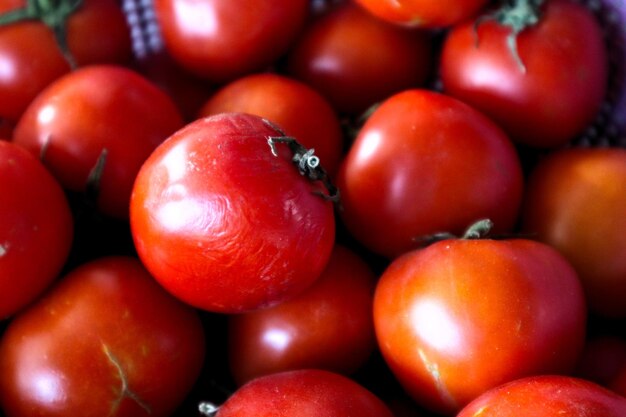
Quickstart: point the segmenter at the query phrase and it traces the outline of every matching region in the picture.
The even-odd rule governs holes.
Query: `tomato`
[[[207,79],[217,83],[227,82],[247,73],[258,71],[272,65],[291,46],[304,24],[309,12],[308,0],[231,0],[227,1],[215,0],[155,0],[154,9],[162,34],[166,49],[178,63],[189,70]]]
[[[6,24],[0,28],[0,60],[2,67],[0,74],[0,117],[16,123],[27,106],[42,89],[55,79],[70,71],[70,65],[63,55],[51,28],[45,26],[42,21],[23,21]],[[58,22],[65,30],[69,52],[77,65],[81,66],[98,63],[112,63],[121,64],[129,62],[131,55],[131,44],[130,33],[126,18],[117,0],[81,0],[77,8],[62,20]],[[32,3],[38,3],[41,12],[43,3],[51,7],[50,13],[59,13],[72,2],[63,0],[59,1],[41,2],[30,0],[1,0],[0,5],[0,13],[5,14],[0,19],[6,19],[6,14]]]
[[[406,88],[423,86],[430,75],[433,62],[431,38],[426,32],[397,27],[374,18],[350,2],[343,2],[314,20],[307,28],[288,54],[286,71],[322,93],[340,114],[359,115],[371,106],[390,95]]]
[[[69,205],[61,187],[41,163],[35,158],[23,149],[7,141],[0,141],[0,193],[2,200],[0,207],[0,320],[12,315],[30,303],[37,297],[56,279],[67,259],[70,251],[73,233],[73,220]]]
[[[576,369],[575,375],[607,387],[610,387],[620,372],[622,368],[626,368],[626,340],[615,335],[603,335],[599,336],[588,337],[582,354]]]
[[[97,187],[96,203],[101,212],[116,218],[127,219],[130,194],[135,177],[145,159],[165,139],[184,124],[182,118],[171,98],[146,79],[135,72],[120,66],[99,65],[81,68],[58,79],[44,91],[30,104],[14,130],[14,142],[30,150],[34,155],[41,156],[44,163],[67,190],[85,191],[90,187]],[[92,174],[102,167],[101,173],[95,180]]]
[[[428,0],[415,0],[408,2],[402,2],[395,0],[356,0],[356,3],[363,7],[370,13],[379,18],[395,24],[409,26],[416,26],[426,28],[445,28],[453,25],[471,17],[477,13],[488,4],[488,0],[440,0],[436,1]]]
[[[312,368],[325,369],[344,374],[352,374],[360,368],[374,351],[375,343],[372,315],[373,294],[376,277],[366,262],[356,253],[344,246],[336,245],[326,268],[318,280],[310,287],[297,297],[270,308],[230,317],[229,326],[230,347],[229,352],[230,370],[239,385],[259,376],[293,369]]]
[[[506,135],[490,120],[472,108],[453,98],[433,92],[418,89],[404,91],[387,99],[375,111],[363,126],[343,162],[337,178],[337,186],[341,190],[342,220],[351,234],[372,251],[388,257],[394,257],[420,245],[420,239],[426,235],[442,232],[460,233],[472,223],[481,218],[491,218],[495,225],[494,232],[499,233],[511,230],[516,222],[522,197],[523,182],[521,164],[515,149]]]
[[[286,76],[274,73],[263,73],[244,76],[224,86],[207,100],[199,111],[199,116],[207,116],[224,112],[246,112],[261,116],[280,126],[288,135],[296,137],[301,144],[308,148],[313,148],[323,163],[325,168],[331,175],[336,172],[343,150],[343,134],[338,116],[327,100],[308,85]]]
[[[560,251],[576,269],[585,289],[590,308],[594,312],[604,316],[625,318],[626,314],[626,258],[623,251],[626,246],[626,174],[626,148],[571,148],[552,153],[539,162],[532,171],[528,181],[522,217],[522,229],[539,240],[549,244]]]
[[[442,48],[440,70],[444,91],[474,106],[498,122],[516,142],[535,148],[556,148],[572,140],[588,126],[598,112],[607,91],[608,79],[608,59],[602,29],[592,12],[579,3],[569,0],[547,0],[540,10],[537,24],[528,26],[515,36],[512,28],[492,20],[471,21],[455,27],[449,32]]]
[[[319,193],[325,193],[319,181],[312,181],[302,175],[292,161],[292,146],[279,140],[287,140],[279,130],[259,116],[242,113],[224,113],[196,120],[178,131],[158,147],[148,159],[138,174],[131,199],[130,218],[132,233],[139,256],[158,281],[173,294],[191,305],[214,312],[242,312],[272,305],[296,295],[314,282],[326,266],[334,243],[335,229],[333,204]]]
[[[305,369],[278,373],[257,378],[249,382],[237,390],[217,411],[216,417],[246,417],[253,416],[276,417],[312,417],[322,415],[326,417],[392,417],[392,413],[381,400],[365,388],[347,377],[327,371],[312,369]]]
[[[557,251],[544,244],[527,239],[497,240],[484,239],[447,239],[408,253],[394,260],[382,274],[374,296],[374,325],[379,346],[385,360],[398,380],[419,404],[442,414],[452,414],[488,389],[520,377],[535,374],[573,372],[585,342],[587,312],[582,288],[573,268]]]
[[[80,266],[69,273],[43,298],[11,321],[0,342],[0,403],[7,417],[37,416],[169,416],[185,397],[198,377],[204,358],[204,333],[197,312],[173,298],[158,285],[135,258],[113,257],[98,259]]]
[[[626,415],[626,399],[600,386],[585,380],[563,376],[537,376],[524,378],[494,389],[484,394],[469,405],[459,413],[457,417],[550,417],[561,415],[572,417],[620,417]]]

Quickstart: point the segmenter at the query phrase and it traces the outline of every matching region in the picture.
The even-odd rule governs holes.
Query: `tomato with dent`
[[[14,318],[9,324],[0,341],[0,406],[7,417],[46,416],[169,416],[187,396],[200,373],[205,353],[204,331],[197,311],[175,299],[158,285],[135,257],[111,257],[97,259],[79,266],[71,271],[39,301]]]
[[[80,192],[87,191],[89,187],[97,187],[96,201],[98,209],[103,213],[116,218],[127,219],[131,191],[135,177],[144,161],[158,145],[183,125],[183,119],[171,98],[152,83],[137,73],[121,66],[95,65],[76,70],[55,81],[30,104],[14,130],[13,141],[39,157],[66,189]],[[98,178],[91,176],[100,163],[102,170]]]
[[[506,41],[513,35],[512,29],[493,20],[485,20],[476,27],[475,21],[466,22],[454,28],[448,33],[442,48],[440,67],[440,76],[445,92],[472,105],[492,118],[504,128],[513,140],[534,148],[556,148],[574,139],[593,121],[607,92],[608,80],[608,56],[601,27],[594,14],[583,5],[571,0],[547,0],[540,9],[537,23],[522,30],[514,39],[516,48],[512,49]]]
[[[31,303],[52,284],[64,266],[70,252],[73,236],[74,222],[67,199],[60,185],[41,163],[24,149],[7,141],[0,141],[0,193],[2,200],[0,207],[0,320],[7,318]]]
[[[417,89],[404,91],[385,100],[366,121],[344,159],[337,178],[337,185],[341,192],[341,217],[349,232],[360,242],[374,252],[391,258],[418,247],[423,236],[443,232],[460,234],[472,223],[482,218],[489,218],[494,222],[494,233],[509,232],[516,223],[522,198],[523,182],[521,163],[515,148],[509,139],[496,124],[479,112],[454,98],[430,91]]]
[[[497,240],[483,239],[447,239],[408,253],[394,260],[381,276],[374,297],[374,324],[379,347],[387,364],[400,383],[419,404],[442,414],[451,415],[484,392],[501,384],[527,375],[572,372],[578,361],[585,342],[587,313],[583,290],[574,269],[556,250],[542,243],[524,239]]]
[[[608,317],[626,318],[626,254],[624,250],[626,246],[626,149],[616,147],[610,148],[585,148],[581,147],[554,151],[541,160],[530,173],[522,213],[522,229],[539,240],[556,248],[568,259],[577,271],[585,290],[590,308],[595,313]]]
[[[321,181],[313,181],[301,174],[292,160],[294,155],[291,144],[276,142],[271,146],[270,139],[279,141],[284,138],[282,132],[260,116],[243,113],[224,113],[196,120],[178,131],[157,148],[144,164],[137,177],[131,199],[130,221],[133,236],[139,256],[158,281],[172,293],[189,304],[210,311],[235,313],[271,306],[294,296],[310,285],[320,276],[328,261],[334,244],[335,232],[334,208]]]
[[[376,278],[372,270],[362,257],[346,246],[336,244],[326,269],[314,284],[297,297],[270,308],[229,317],[229,360],[231,372],[239,385],[260,376],[281,371],[309,368],[323,369],[349,375],[358,370],[376,349],[372,317],[373,294]]]

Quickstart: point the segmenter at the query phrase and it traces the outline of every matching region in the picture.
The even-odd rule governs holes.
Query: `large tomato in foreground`
[[[525,375],[545,373],[567,373],[573,370],[583,349],[586,330],[586,307],[583,291],[574,270],[558,252],[545,244],[523,239],[497,241],[489,239],[447,239],[396,258],[381,276],[374,298],[374,325],[383,357],[398,380],[418,403],[443,414],[451,415],[486,390]]]
[[[306,288],[318,278],[328,261],[333,247],[335,234],[334,207],[321,181],[313,181],[301,174],[292,159],[298,157],[302,167],[314,175],[321,174],[306,153],[293,152],[294,144],[282,132],[261,117],[242,113],[226,113],[197,120],[178,131],[155,150],[138,173],[131,200],[130,219],[133,236],[139,256],[158,281],[173,294],[188,303],[206,310],[224,312],[240,312],[268,306],[293,296]]]
[[[57,416],[165,417],[170,415],[187,395],[200,373],[204,359],[205,345],[203,328],[196,311],[172,297],[158,285],[135,258],[114,257],[98,259],[82,265],[70,272],[40,300],[11,321],[0,341],[0,407],[8,417]]]

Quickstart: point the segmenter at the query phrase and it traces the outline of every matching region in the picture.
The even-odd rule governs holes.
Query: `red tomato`
[[[518,155],[507,136],[489,119],[456,99],[425,90],[408,90],[390,97],[374,112],[364,125],[344,160],[337,178],[337,184],[342,196],[342,219],[350,233],[371,250],[388,257],[394,257],[420,245],[419,239],[427,235],[440,232],[460,233],[479,218],[493,219],[496,233],[510,230],[516,222],[523,189],[522,171]]]
[[[0,207],[0,320],[10,316],[30,303],[50,285],[60,272],[69,255],[73,233],[73,221],[69,206],[62,188],[39,161],[23,149],[7,141],[0,141],[0,193],[2,200]]]
[[[30,20],[11,23],[0,28],[0,60],[2,67],[0,74],[0,117],[16,122],[26,107],[42,89],[55,79],[70,71],[70,65],[65,59],[54,36],[53,31],[42,23]],[[117,0],[83,0],[78,8],[69,15],[66,21],[61,23],[65,29],[69,51],[79,66],[98,63],[127,63],[131,57],[131,43],[129,30],[126,18]],[[8,13],[13,10],[24,7],[34,1],[18,0],[0,0],[0,13]],[[72,1],[37,2],[38,5],[50,5],[53,14],[55,5],[60,9],[69,5]]]
[[[423,86],[430,74],[433,61],[431,53],[431,40],[426,32],[397,27],[374,18],[350,2],[345,2],[329,10],[310,24],[288,55],[288,73],[303,81],[323,94],[340,113],[351,115],[358,115],[374,104],[390,95],[406,88]]]
[[[39,156],[65,188],[74,191],[84,191],[91,186],[97,186],[97,204],[102,213],[122,219],[128,218],[128,208],[132,185],[142,163],[161,142],[183,125],[181,115],[170,98],[153,84],[138,74],[123,67],[102,65],[86,67],[72,72],[55,81],[30,104],[14,130],[14,142],[28,149],[35,155]],[[93,184],[90,177],[106,149],[106,155],[101,176]]]
[[[327,264],[334,242],[335,231],[333,204],[317,193],[322,192],[321,185],[306,178],[291,161],[293,156],[289,144],[275,143],[275,156],[269,142],[271,137],[284,138],[283,134],[262,117],[241,113],[224,113],[195,121],[178,131],[155,150],[138,173],[131,200],[130,220],[133,235],[139,256],[158,281],[167,289],[182,300],[203,309],[222,312],[239,312],[269,306],[294,296],[313,283]]]
[[[328,265],[318,280],[302,294],[277,306],[231,317],[229,324],[230,347],[229,352],[230,367],[236,381],[240,385],[258,376],[294,369],[312,368],[325,369],[344,374],[351,374],[360,368],[374,351],[375,341],[372,319],[373,294],[376,276],[362,258],[344,246],[335,246]]]
[[[311,369],[306,369],[272,374],[252,380],[239,389],[219,408],[216,417],[248,417],[252,416],[275,417],[392,417],[392,413],[381,400],[365,388],[347,377],[327,371]]]
[[[437,412],[450,415],[487,390],[501,384],[526,375],[546,373],[564,373],[573,371],[584,345],[586,328],[586,307],[582,288],[574,270],[560,254],[549,246],[531,240],[449,239],[406,254],[394,260],[381,276],[374,298],[374,324],[380,349],[386,362],[399,381],[418,403]]]
[[[494,389],[484,394],[470,404],[459,413],[456,417],[553,417],[557,416],[578,417],[623,417],[626,413],[626,399],[600,386],[585,380],[563,376],[537,376],[520,379]]]
[[[625,254],[626,240],[626,148],[572,148],[554,152],[540,162],[533,170],[528,181],[522,218],[522,227],[525,232],[532,233],[535,238],[549,244],[559,250],[576,269],[585,289],[591,311],[602,315],[622,318],[626,317],[626,258]]]
[[[197,312],[168,295],[134,258],[115,257],[99,259],[83,265],[72,271],[40,301],[12,320],[0,342],[0,405],[8,417],[55,416],[169,416],[189,392],[200,372],[204,358],[204,333]]]
[[[277,124],[288,135],[296,137],[300,143],[306,147],[315,149],[315,153],[323,163],[325,168],[331,175],[336,173],[343,150],[343,134],[338,116],[325,98],[306,84],[282,75],[271,73],[263,73],[242,77],[225,86],[214,94],[200,109],[199,116],[206,116],[226,112],[244,112],[259,115]]]
[[[488,2],[488,0],[415,0],[409,1],[387,0],[356,0],[356,2],[378,18],[400,25],[411,26],[417,26],[427,28],[442,28],[451,26],[471,17],[482,9]]]
[[[156,16],[159,23],[166,48],[176,61],[189,70],[214,82],[224,82],[232,80],[247,73],[262,70],[271,65],[289,48],[303,26],[309,10],[309,5],[307,0],[176,0],[155,0],[154,4]]]
[[[548,0],[542,7],[538,24],[527,27],[513,38],[517,53],[506,42],[513,34],[512,29],[493,20],[485,20],[477,28],[474,22],[467,22],[451,30],[443,45],[440,68],[444,91],[478,108],[496,121],[518,142],[537,148],[555,148],[575,138],[595,117],[605,96],[608,80],[608,60],[602,29],[592,13],[582,5],[570,0]]]

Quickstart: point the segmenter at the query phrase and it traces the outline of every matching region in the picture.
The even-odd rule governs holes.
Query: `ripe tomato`
[[[199,113],[200,117],[226,112],[244,112],[259,115],[278,125],[287,135],[296,137],[300,143],[306,147],[315,149],[315,153],[323,163],[325,168],[331,175],[336,173],[343,150],[343,134],[338,116],[327,100],[309,86],[294,79],[275,73],[261,73],[242,77],[224,86],[205,102]]]
[[[16,122],[26,107],[42,89],[55,79],[70,71],[70,66],[64,57],[51,29],[42,22],[29,20],[12,23],[0,27],[0,60],[2,67],[0,74],[0,117]],[[81,66],[98,63],[128,63],[131,57],[131,43],[130,34],[126,18],[117,0],[81,0],[79,5],[60,25],[65,28],[68,47],[77,65]],[[30,0],[0,0],[0,12],[5,15],[34,2]],[[63,1],[37,2],[39,12],[45,12],[42,5],[50,6],[49,14],[57,12],[75,2],[62,0]]]
[[[211,311],[238,312],[269,306],[296,295],[314,282],[327,264],[334,243],[335,231],[333,203],[318,194],[323,191],[320,183],[307,180],[292,162],[293,155],[288,143],[280,143],[270,146],[270,138],[284,139],[284,135],[267,121],[258,116],[242,113],[224,113],[192,122],[162,143],[148,159],[138,174],[131,199],[130,218],[132,232],[139,256],[158,281],[173,294],[194,306]]]
[[[514,147],[506,135],[491,121],[477,111],[457,100],[440,94],[424,90],[408,90],[390,97],[380,105],[363,126],[342,164],[336,181],[342,195],[342,219],[350,233],[371,250],[388,257],[394,257],[419,245],[418,239],[426,235],[445,231],[458,234],[479,218],[492,218],[497,233],[510,230],[517,220],[523,185],[521,163]]]
[[[140,166],[157,145],[183,125],[182,117],[171,99],[153,84],[133,71],[119,66],[95,65],[74,71],[57,80],[44,91],[30,104],[14,130],[14,142],[28,149],[35,155],[40,156],[45,164],[65,188],[74,191],[84,191],[93,186],[97,187],[96,203],[101,212],[117,218],[128,219],[128,206],[133,183]],[[94,181],[92,175],[100,162],[104,162],[100,176]]]
[[[246,417],[253,416],[276,417],[312,417],[316,416],[335,417],[392,417],[392,413],[381,400],[365,388],[347,377],[327,371],[311,369],[306,369],[272,374],[254,379],[240,388],[219,408],[216,417]]]
[[[309,5],[307,0],[175,0],[155,0],[154,5],[157,20],[160,26],[165,46],[174,59],[187,69],[216,83],[227,82],[247,73],[262,70],[271,65],[290,47],[304,24],[308,15]]]
[[[545,244],[529,240],[449,239],[406,254],[394,260],[381,276],[374,296],[374,324],[379,345],[386,362],[399,381],[418,403],[437,412],[448,414],[455,412],[488,389],[526,375],[546,373],[564,373],[573,371],[584,345],[586,329],[586,307],[582,288],[574,270],[558,252]]]
[[[408,2],[403,2],[396,0],[356,0],[356,2],[376,17],[399,25],[410,26],[416,26],[426,28],[442,28],[451,26],[471,17],[482,9],[488,2],[488,0],[415,0]]]
[[[563,376],[537,376],[520,379],[496,388],[482,395],[462,410],[456,417],[552,417],[556,416],[579,417],[623,417],[626,413],[626,399],[600,386],[586,380]]]
[[[343,2],[314,20],[306,29],[288,55],[287,70],[289,74],[303,81],[323,94],[340,113],[350,115],[359,115],[374,104],[390,95],[406,88],[423,86],[430,74],[433,58],[431,54],[431,40],[426,32],[396,27],[373,17],[350,2]]]
[[[230,369],[237,383],[241,385],[255,377],[286,370],[309,368],[325,369],[344,374],[351,374],[363,365],[375,348],[375,340],[372,319],[373,292],[376,278],[373,272],[361,257],[346,247],[336,245],[326,268],[318,280],[300,295],[277,306],[231,317],[228,328],[230,343],[229,355]]]
[[[522,217],[522,227],[525,232],[531,233],[539,240],[549,244],[559,250],[576,269],[585,289],[590,308],[593,312],[606,316],[626,318],[626,252],[626,148],[572,148],[554,152],[545,158],[532,170],[528,181]]]
[[[61,187],[40,162],[22,148],[7,141],[0,141],[0,193],[2,200],[0,207],[0,320],[10,316],[30,303],[50,285],[60,272],[69,255],[73,233],[73,220],[68,203]]]
[[[11,321],[0,341],[0,405],[8,417],[53,416],[169,416],[189,392],[200,372],[204,358],[204,332],[196,311],[170,296],[158,285],[135,258],[114,257],[98,259],[82,265],[70,272],[43,298]]]
[[[474,106],[498,122],[516,142],[539,148],[555,148],[572,140],[594,119],[605,96],[608,80],[608,58],[601,27],[591,12],[579,3],[569,0],[547,0],[541,9],[538,23],[527,27],[514,37],[514,30],[494,20],[485,20],[476,27],[476,22],[467,22],[452,29],[448,34],[442,49],[440,73],[445,92]],[[507,42],[510,38],[516,46],[516,50]]]

